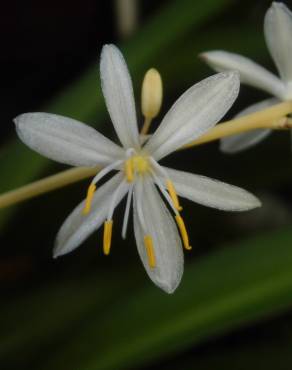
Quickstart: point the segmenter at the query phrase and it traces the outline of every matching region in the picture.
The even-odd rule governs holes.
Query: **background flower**
[[[241,112],[238,116],[249,114],[276,104],[280,100],[288,100],[292,99],[292,68],[291,64],[292,52],[292,45],[291,41],[292,33],[292,14],[285,4],[278,2],[274,2],[265,14],[264,25],[264,33],[267,46],[278,70],[280,76],[279,78],[267,70],[251,60],[240,55],[219,50],[201,53],[201,58],[217,71],[239,70],[241,82],[246,84],[263,90],[275,96],[275,98],[265,100],[250,106]],[[273,131],[269,129],[258,129],[250,132],[232,136],[222,139],[220,148],[224,152],[229,153],[238,152],[256,144],[268,136]]]

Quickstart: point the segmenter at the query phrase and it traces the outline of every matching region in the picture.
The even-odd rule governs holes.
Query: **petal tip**
[[[59,237],[58,235],[57,238],[56,238],[52,254],[53,259],[57,259],[57,258],[62,256],[68,253],[64,247],[65,246],[63,242],[62,245],[59,240],[58,241]]]
[[[208,60],[208,56],[209,52],[202,52],[198,54],[198,58],[203,61],[207,61]]]
[[[277,10],[288,9],[287,6],[283,3],[282,2],[278,2],[274,1],[273,3],[272,1],[272,4],[269,9],[273,9]]]
[[[24,122],[24,121],[27,117],[29,113],[24,113],[22,114],[21,114],[17,116],[14,118],[13,119],[14,124],[17,126],[18,126],[22,123]]]
[[[268,9],[265,16],[265,22],[268,22],[273,20],[275,18],[270,18],[272,17],[283,14],[284,13],[290,13],[290,9],[284,3],[280,2],[276,2],[274,1]]]
[[[262,206],[262,202],[256,197],[254,195],[254,207],[252,208],[258,208]]]
[[[247,191],[248,197],[248,198],[245,205],[241,210],[239,208],[239,211],[248,211],[261,207],[262,205],[261,201],[255,196],[252,194],[248,192]]]
[[[235,145],[230,145],[229,140],[221,139],[219,145],[219,150],[223,153],[229,155],[235,154],[240,152],[246,149],[244,148],[239,148]]]
[[[173,282],[165,282],[161,283],[158,285],[160,289],[162,289],[165,293],[169,294],[173,294],[177,288],[180,283],[180,281],[178,281]]]
[[[212,57],[213,57],[217,58],[216,57],[218,53],[224,53],[223,51],[217,50],[212,50],[208,51],[205,51],[198,54],[198,58],[204,61],[205,62],[207,62],[212,61]]]
[[[105,53],[116,52],[120,52],[120,51],[117,46],[111,43],[109,44],[104,44],[101,51],[101,55],[103,55]]]
[[[235,70],[229,70],[231,71],[222,72],[222,74],[224,74],[227,78],[229,77],[233,79],[238,80],[238,85],[240,82],[240,75],[239,71]]]
[[[53,250],[53,254],[52,255],[53,259],[56,259],[62,255],[62,254],[58,249],[56,246]]]

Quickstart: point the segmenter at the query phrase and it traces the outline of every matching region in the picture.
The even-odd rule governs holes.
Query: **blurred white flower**
[[[185,249],[190,249],[188,235],[182,218],[179,213],[181,209],[177,194],[201,204],[223,210],[242,211],[257,207],[261,204],[254,196],[242,189],[200,176],[179,171],[161,166],[158,161],[188,142],[197,138],[215,125],[231,106],[238,95],[239,79],[237,72],[220,73],[206,79],[187,90],[171,108],[152,137],[142,146],[139,138],[132,84],[124,58],[118,49],[112,45],[105,45],[102,51],[100,66],[103,93],[111,119],[122,146],[117,145],[92,128],[73,119],[46,113],[33,113],[23,114],[15,118],[17,132],[22,141],[36,151],[56,161],[75,166],[104,166],[91,182],[86,199],[66,219],[57,236],[54,257],[68,253],[77,247],[92,233],[104,223],[104,254],[110,253],[114,209],[127,194],[122,236],[125,237],[132,198],[134,217],[134,230],[139,254],[148,274],[155,284],[168,293],[174,292],[180,281],[183,271],[183,262],[182,241]],[[112,170],[118,171],[115,175],[96,190],[97,183]],[[175,217],[176,224],[161,197],[165,199]]]
[[[266,13],[264,21],[264,33],[266,42],[269,50],[279,72],[280,78],[276,76],[261,66],[249,59],[240,55],[223,51],[213,51],[205,52],[201,54],[202,59],[215,70],[220,72],[222,71],[235,70],[239,71],[241,82],[246,84],[263,90],[274,96],[274,98],[268,99],[253,105],[242,111],[239,116],[252,113],[259,110],[264,109],[278,102],[292,99],[292,14],[285,4],[274,1]],[[271,129],[259,129],[253,131],[228,137],[221,139],[221,150],[228,153],[238,152],[258,143],[271,133]]]

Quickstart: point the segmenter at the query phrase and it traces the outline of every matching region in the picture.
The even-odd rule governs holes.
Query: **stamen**
[[[144,243],[148,258],[148,261],[150,268],[155,268],[156,266],[156,262],[153,245],[153,241],[151,236],[149,235],[145,235],[144,238]]]
[[[122,230],[122,238],[125,239],[126,237],[128,221],[129,217],[131,201],[132,200],[133,188],[133,184],[131,184],[129,189],[127,197],[127,199],[124,216]]]
[[[179,203],[178,197],[173,183],[169,178],[167,171],[164,170],[154,158],[150,157],[150,161],[152,164],[158,176],[154,173],[155,181],[160,188],[165,187],[167,188],[171,201],[171,205],[178,211],[179,211],[183,210]],[[159,174],[164,179],[165,183],[165,185],[163,184],[162,186],[162,182],[159,178]],[[163,192],[164,196],[166,195]],[[166,197],[167,199],[168,201],[168,197]]]
[[[103,177],[113,170],[117,170],[122,163],[124,161],[120,160],[118,160],[105,167],[93,178],[92,183],[96,185]]]
[[[171,180],[167,179],[166,182],[167,189],[175,207],[178,211],[181,211],[182,209],[182,207],[180,206],[178,198],[174,185]]]
[[[184,246],[186,250],[191,250],[192,248],[189,244],[189,239],[188,235],[184,222],[182,218],[178,213],[175,217],[178,227],[180,231],[183,243]]]
[[[121,163],[122,165],[122,160],[118,160],[104,168],[94,177],[88,189],[85,204],[83,211],[84,216],[90,212],[93,196],[96,189],[96,185],[99,180],[107,174],[114,169],[116,169]]]
[[[85,215],[89,213],[91,208],[92,201],[96,187],[94,184],[90,184],[89,188],[88,186],[87,194],[85,202],[85,205],[83,210],[83,214]]]
[[[112,235],[113,220],[106,220],[104,224],[103,244],[103,251],[105,255],[109,255],[110,251]]]
[[[134,178],[133,167],[133,163],[131,158],[130,158],[125,161],[125,170],[126,178],[129,183],[133,182]]]
[[[135,185],[134,198],[135,196],[135,202],[137,210],[137,214],[141,225],[144,232],[147,230],[144,216],[142,208],[142,204],[144,195],[143,196],[142,182],[138,180]]]
[[[178,212],[174,204],[172,199],[169,194],[165,189],[165,187],[161,180],[159,178],[155,173],[154,171],[151,171],[152,176],[154,180],[154,181],[159,188],[161,192],[164,197],[175,214],[178,214]]]
[[[113,219],[113,215],[115,208],[117,204],[117,201],[124,191],[124,195],[128,189],[129,185],[123,180],[118,186],[115,190],[111,197],[111,199],[108,210],[107,220],[109,220]],[[125,188],[126,186],[126,190]]]

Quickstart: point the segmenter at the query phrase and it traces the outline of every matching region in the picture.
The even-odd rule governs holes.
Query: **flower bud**
[[[142,112],[145,118],[152,119],[157,116],[160,110],[162,102],[162,97],[163,93],[161,76],[157,70],[153,68],[150,68],[145,75],[142,86],[142,94],[141,98],[142,102]]]

